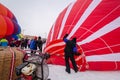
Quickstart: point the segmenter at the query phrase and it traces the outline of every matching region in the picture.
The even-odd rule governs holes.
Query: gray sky
[[[31,35],[35,35],[39,36],[39,35],[43,37],[46,37],[49,32],[50,29],[57,18],[61,11],[65,8],[73,1],[76,1],[74,0],[0,0],[0,4],[1,3],[9,9],[16,17],[20,26],[21,26],[22,32],[23,33],[29,35],[27,34]]]

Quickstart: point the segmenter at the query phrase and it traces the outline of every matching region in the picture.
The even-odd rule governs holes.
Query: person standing
[[[15,42],[16,42],[14,38],[12,38],[12,39],[9,43],[10,48],[11,47],[15,47]]]
[[[28,42],[28,48],[30,48],[31,39],[29,39]]]
[[[27,36],[24,40],[24,46],[26,50],[28,46],[28,38]]]
[[[39,49],[40,52],[42,52],[42,47],[43,43],[41,39],[41,36],[39,36],[37,41],[37,45]]]
[[[76,42],[76,38],[71,39],[73,40],[68,40],[67,38],[68,34],[66,34],[63,38],[63,40],[65,43],[66,44],[64,50],[65,62],[66,68],[66,72],[71,73],[70,69],[70,65],[69,60],[72,62],[72,65],[75,72],[79,71],[78,70],[74,57],[74,53],[78,52],[77,51]]]
[[[24,47],[25,43],[24,45],[25,39],[23,38],[22,37],[20,45],[21,49],[24,49]]]
[[[36,53],[37,47],[37,37],[35,35],[34,39],[32,39],[30,43],[30,47],[31,53]]]

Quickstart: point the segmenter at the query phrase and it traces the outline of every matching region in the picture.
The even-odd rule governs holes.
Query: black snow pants
[[[72,63],[72,65],[75,72],[79,71],[78,70],[74,57],[74,54],[66,53],[65,54],[65,58],[66,70],[69,74],[70,72],[70,64],[69,59]],[[69,55],[68,56],[68,54],[69,54]]]

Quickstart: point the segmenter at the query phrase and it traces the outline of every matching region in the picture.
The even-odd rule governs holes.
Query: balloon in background
[[[19,39],[16,37],[14,37],[21,33],[21,28],[18,23],[16,18],[12,12],[10,10],[0,3],[0,39],[5,38],[9,40],[11,40],[8,38],[14,38]]]
[[[23,34],[19,34],[17,35],[20,39],[24,37],[24,35]]]
[[[77,39],[78,50],[82,53],[82,55],[76,58],[77,65],[80,71],[82,69],[87,70],[85,69],[94,70],[120,70],[120,26],[120,0],[75,0],[75,1],[69,4],[59,15],[57,19],[51,29],[48,36],[46,46],[44,50],[44,51],[49,53],[51,56],[49,62],[54,64],[65,65],[64,63],[64,59],[63,54],[64,56],[64,50],[65,44],[62,39],[65,34],[67,33],[69,34],[68,39],[73,39],[71,38],[76,37]]]

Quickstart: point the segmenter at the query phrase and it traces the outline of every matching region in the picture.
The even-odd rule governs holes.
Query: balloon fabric
[[[56,20],[54,24],[49,32],[44,50],[46,52],[47,52],[52,56],[50,61],[54,64],[63,65],[65,65],[60,63],[64,63],[64,58],[63,56],[64,54],[64,50],[65,44],[62,39],[65,34],[67,33],[69,34],[68,39],[72,39],[74,37],[78,38],[77,39],[77,43],[79,52],[82,53],[80,56],[75,56],[77,64],[78,68],[79,66],[79,71],[89,70],[98,70],[103,71],[108,70],[106,71],[115,70],[120,70],[120,35],[117,34],[120,34],[120,0],[76,0],[68,5],[59,15]],[[59,55],[59,60],[55,60]],[[63,61],[63,62],[61,62],[59,61]]]

